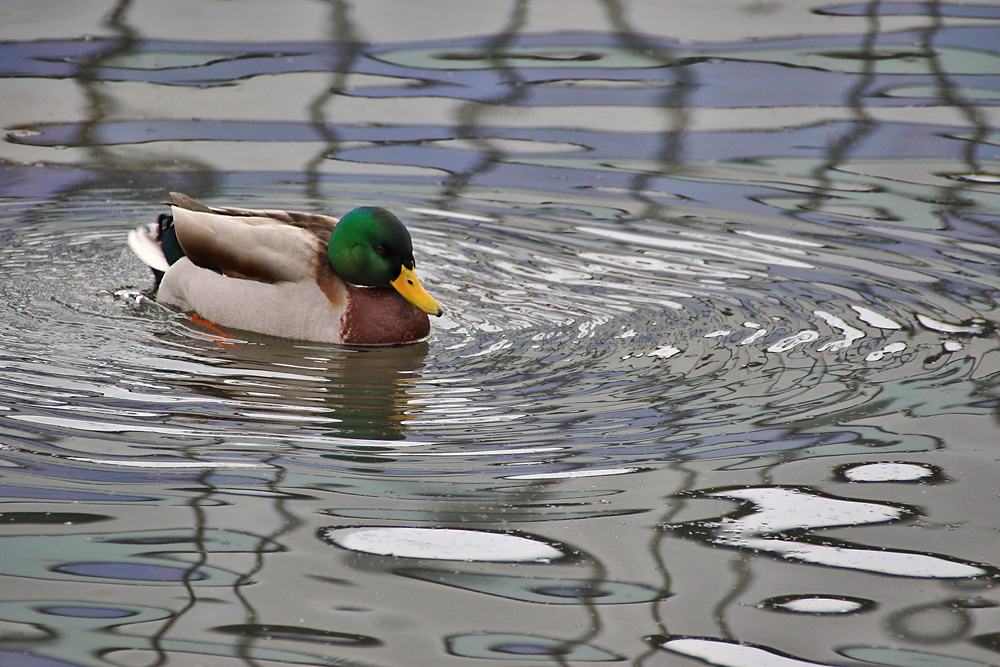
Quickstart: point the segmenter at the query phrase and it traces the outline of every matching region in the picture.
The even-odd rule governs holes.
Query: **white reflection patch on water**
[[[923,314],[918,313],[916,316],[917,321],[926,328],[943,333],[953,333],[980,334],[984,332],[986,322],[978,317],[968,324],[955,324],[944,322]]]
[[[848,614],[865,609],[866,603],[860,600],[841,597],[830,597],[818,596],[788,596],[779,601],[769,601],[761,606],[765,608],[804,614],[818,614],[825,615]],[[867,606],[872,606],[870,601]]]
[[[543,480],[566,479],[611,476],[625,474],[638,471],[638,468],[615,468],[613,469],[604,469],[578,470],[544,473],[539,473],[515,475],[505,477],[505,479],[516,480]]]
[[[710,664],[725,667],[829,667],[824,663],[818,663],[782,655],[772,650],[750,645],[722,640],[697,638],[677,638],[664,641],[659,647],[669,651],[701,660]]]
[[[478,222],[493,222],[494,218],[473,214],[439,209],[427,208],[413,207],[406,210],[423,215],[438,217]]]
[[[224,461],[160,460],[152,461],[137,459],[101,459],[73,456],[66,458],[70,460],[101,465],[132,468],[163,469],[236,469],[267,468],[272,467],[265,463],[256,462]]]
[[[886,316],[867,307],[858,305],[851,305],[850,307],[857,312],[860,320],[872,326],[880,329],[895,330],[903,329],[902,325]]]
[[[847,480],[853,482],[911,482],[929,478],[935,476],[935,469],[923,465],[904,463],[887,462],[885,463],[869,463],[848,467],[843,473]]]
[[[648,353],[647,356],[657,357],[667,359],[672,357],[682,352],[680,348],[675,347],[671,345],[663,345]]]
[[[902,577],[941,579],[960,579],[981,577],[987,575],[988,571],[981,567],[926,554],[887,550],[838,547],[825,545],[805,544],[793,541],[755,538],[733,540],[732,544],[758,551],[771,553],[787,559],[809,564],[821,565]]]
[[[752,334],[742,339],[739,344],[741,346],[747,346],[766,336],[769,330],[754,323],[746,323],[743,325],[756,330]]]
[[[824,247],[823,244],[810,241],[785,235],[771,234],[753,231],[743,230],[736,230],[735,233],[764,241],[814,248]]]
[[[813,330],[802,330],[791,336],[784,338],[766,349],[770,352],[786,352],[800,345],[814,341],[819,338],[819,333]]]
[[[836,352],[849,348],[855,341],[864,337],[865,333],[858,329],[849,325],[841,318],[825,311],[817,310],[812,313],[822,318],[832,327],[840,330],[843,336],[842,340],[829,341],[818,348],[819,351],[827,351]]]
[[[513,534],[448,528],[362,527],[358,528],[329,528],[322,531],[321,536],[332,544],[347,550],[378,555],[420,559],[489,562],[548,562],[565,557],[566,553],[545,542]]]
[[[793,489],[760,487],[737,489],[707,493],[707,497],[735,499],[752,503],[754,512],[735,520],[729,519],[720,523],[721,534],[738,536],[777,533],[795,529],[811,529],[879,523],[897,520],[908,514],[902,508],[875,503],[825,497]]]
[[[142,424],[132,424],[105,422],[90,420],[76,419],[45,415],[20,414],[18,415],[9,415],[8,419],[78,431],[108,433],[142,432],[169,435],[203,436],[207,433],[203,430],[169,427],[164,425],[150,426]]]
[[[390,457],[403,456],[422,457],[459,457],[457,458],[492,456],[518,456],[528,454],[546,453],[565,450],[566,447],[551,447],[519,448],[480,450],[465,449],[460,451],[409,452],[405,451],[401,452],[384,453],[379,455]]]
[[[701,497],[733,499],[747,503],[744,509],[714,520],[698,522],[702,528],[711,528],[710,543],[770,554],[801,563],[848,569],[901,577],[947,579],[977,578],[991,573],[986,567],[944,556],[880,547],[871,547],[833,540],[816,541],[810,533],[816,529],[883,524],[913,516],[916,510],[886,503],[875,503],[828,496],[793,488],[771,487],[747,487],[700,493]],[[672,526],[686,532],[685,524]]]
[[[487,356],[499,351],[512,347],[512,342],[508,339],[504,338],[491,344],[484,349],[476,352],[470,353],[465,356],[472,358],[482,356]]]
[[[968,181],[977,183],[992,184],[1000,184],[1000,174],[990,173],[969,173],[965,174],[954,174],[953,176],[955,179]]]
[[[906,343],[896,341],[888,344],[870,353],[865,357],[866,361],[879,361],[898,352],[905,350],[907,346]]]

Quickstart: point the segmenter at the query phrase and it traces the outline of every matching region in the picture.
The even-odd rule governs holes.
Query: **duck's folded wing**
[[[315,276],[318,266],[326,254],[326,246],[332,221],[324,232],[322,227],[313,229],[276,219],[264,211],[244,211],[227,214],[201,205],[190,207],[187,201],[177,201],[176,196],[173,207],[174,225],[179,243],[189,259],[195,264],[230,277],[272,283],[284,281],[294,282],[308,279]]]
[[[242,217],[238,218],[175,207],[173,212],[175,228],[178,240],[187,257],[195,264],[230,277],[272,283],[284,281],[297,281],[314,272],[319,249],[316,239],[303,230],[274,222],[265,218]]]

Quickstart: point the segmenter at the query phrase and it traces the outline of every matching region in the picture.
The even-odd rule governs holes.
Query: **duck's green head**
[[[340,278],[354,285],[372,287],[393,287],[414,306],[428,314],[441,315],[444,311],[431,296],[421,286],[414,271],[415,266],[410,235],[400,220],[388,210],[378,207],[361,207],[353,210],[343,217],[334,228],[328,245],[328,255],[331,263]]]

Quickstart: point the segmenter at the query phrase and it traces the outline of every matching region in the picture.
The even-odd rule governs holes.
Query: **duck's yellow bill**
[[[405,299],[419,309],[428,314],[438,316],[442,315],[444,311],[430,295],[425,290],[421,285],[414,271],[403,266],[400,274],[391,284]]]

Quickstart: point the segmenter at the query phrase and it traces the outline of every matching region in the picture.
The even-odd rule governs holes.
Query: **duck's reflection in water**
[[[214,348],[199,341],[196,348],[186,341],[181,351],[182,357],[156,360],[162,370],[171,372],[171,382],[202,395],[220,400],[214,407],[230,427],[235,419],[266,429],[269,423],[285,439],[289,437],[289,427],[294,427],[305,441],[326,437],[379,441],[397,441],[406,438],[407,422],[414,418],[411,390],[426,362],[428,343],[380,347],[342,347],[291,342],[239,332],[237,337],[225,338],[226,345]]]

